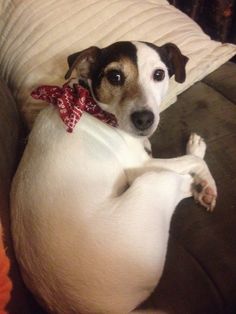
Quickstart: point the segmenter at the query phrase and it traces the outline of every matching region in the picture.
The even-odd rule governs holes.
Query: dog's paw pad
[[[217,193],[215,187],[210,187],[207,182],[206,180],[198,180],[199,182],[193,184],[193,196],[197,203],[199,203],[207,209],[207,211],[213,211],[216,204]]]
[[[206,144],[203,138],[195,133],[192,133],[190,136],[189,140],[187,144],[186,150],[187,154],[189,154],[202,158],[204,158],[206,150]]]

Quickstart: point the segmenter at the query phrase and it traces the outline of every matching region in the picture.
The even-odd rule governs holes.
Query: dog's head
[[[65,77],[67,79],[71,77],[72,72],[76,71],[79,78],[85,80],[89,83],[93,96],[96,100],[102,109],[115,115],[117,119],[119,127],[127,132],[140,136],[149,136],[156,130],[159,120],[159,109],[162,98],[166,94],[168,87],[169,77],[175,74],[175,80],[180,83],[184,82],[186,74],[185,68],[188,58],[182,54],[176,45],[169,43],[157,48],[154,44],[143,42],[117,42],[103,49],[94,46],[77,53],[72,54],[68,58],[69,69]]]

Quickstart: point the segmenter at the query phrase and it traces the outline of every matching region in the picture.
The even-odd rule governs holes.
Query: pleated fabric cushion
[[[187,80],[182,84],[177,84],[172,78],[169,92],[162,106],[162,110],[166,108],[176,100],[176,96],[195,82],[201,79],[224,63],[236,53],[236,46],[217,42],[210,39],[195,22],[164,0],[47,0],[0,0],[0,64],[1,74],[12,90],[26,118],[31,120],[33,112],[38,110],[39,105],[31,99],[30,92],[33,88],[41,84],[62,84],[67,67],[66,59],[69,54],[79,51],[92,45],[103,47],[116,41],[127,40],[140,40],[152,42],[158,45],[168,42],[172,42],[178,45],[184,54],[190,58],[187,67]]]

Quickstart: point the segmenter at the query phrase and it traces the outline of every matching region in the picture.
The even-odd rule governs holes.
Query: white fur
[[[144,96],[145,104],[147,109],[151,109],[155,113],[159,115],[161,102],[163,98],[167,92],[169,84],[168,73],[167,68],[156,51],[147,45],[140,42],[134,42],[137,49],[137,60],[139,76],[139,83],[142,88]],[[154,70],[161,69],[165,71],[165,77],[163,81],[154,81],[153,78]]]
[[[143,140],[118,129],[113,128],[85,113],[71,134],[67,133],[56,109],[50,106],[39,114],[29,138],[28,143],[13,183],[11,196],[12,216],[12,229],[16,253],[25,282],[37,297],[54,313],[66,314],[81,313],[96,313],[125,314],[131,312],[145,299],[149,296],[161,277],[165,261],[170,221],[175,207],[182,199],[191,195],[191,185],[193,180],[189,173],[194,171],[215,190],[214,182],[205,163],[200,157],[194,156],[194,150],[191,155],[169,160],[151,159],[143,148]],[[153,107],[157,98],[147,92],[148,104]],[[149,87],[141,75],[140,81],[146,91]],[[140,61],[139,67],[148,70]]]
[[[156,51],[145,44],[140,42],[133,42],[137,49],[137,63],[139,76],[138,79],[138,83],[141,88],[142,92],[142,96],[131,101],[127,104],[129,105],[122,109],[127,112],[121,112],[122,116],[119,120],[120,127],[130,133],[141,133],[136,130],[131,122],[129,117],[134,111],[143,110],[148,110],[153,112],[155,117],[154,122],[152,126],[146,135],[146,136],[150,136],[156,129],[159,122],[160,106],[162,100],[167,91],[169,83],[167,67],[162,61]],[[155,69],[161,69],[165,71],[165,76],[164,80],[158,82],[153,80],[153,75]],[[115,112],[115,115],[119,117],[119,112]]]

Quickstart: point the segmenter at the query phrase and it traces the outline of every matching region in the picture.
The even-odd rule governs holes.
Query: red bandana
[[[114,115],[102,110],[91,96],[87,89],[78,84],[74,84],[73,88],[69,86],[67,81],[62,87],[54,86],[50,86],[44,85],[39,87],[32,92],[31,95],[34,99],[39,99],[45,101],[58,107],[61,118],[67,127],[67,132],[72,132],[76,124],[80,119],[82,115],[83,111],[91,114],[102,121],[114,127],[118,126],[117,125],[117,121]]]

